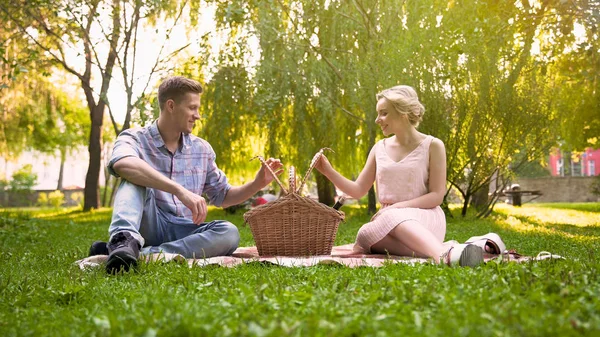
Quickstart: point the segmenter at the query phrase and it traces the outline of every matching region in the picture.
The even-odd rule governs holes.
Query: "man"
[[[160,84],[158,94],[160,113],[158,120],[148,127],[131,129],[122,132],[117,139],[108,166],[112,175],[123,177],[122,182],[116,193],[112,219],[109,229],[110,239],[108,243],[95,242],[90,249],[90,255],[108,254],[107,272],[112,273],[135,266],[141,249],[142,253],[154,253],[163,252],[180,254],[188,258],[203,258],[232,254],[239,244],[239,234],[236,226],[226,221],[214,221],[206,223],[207,203],[201,195],[205,193],[213,205],[224,207],[238,204],[248,199],[274,179],[271,173],[262,166],[253,181],[237,188],[230,185],[225,175],[215,164],[216,155],[208,142],[190,134],[199,116],[201,85],[196,81],[182,77],[170,77]],[[281,161],[270,158],[266,162],[277,175],[283,171]]]

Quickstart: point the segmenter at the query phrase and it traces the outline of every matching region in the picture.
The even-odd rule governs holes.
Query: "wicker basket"
[[[290,168],[288,191],[274,173],[275,179],[286,194],[277,200],[257,207],[244,214],[245,222],[249,224],[260,256],[297,256],[330,255],[339,224],[345,217],[344,213],[308,198],[301,196],[299,192],[309,176],[317,161],[323,153],[323,149],[314,156],[309,169],[298,187],[296,189],[296,178],[294,166]],[[258,157],[263,163],[265,159]],[[270,170],[269,166],[265,164],[266,168]]]

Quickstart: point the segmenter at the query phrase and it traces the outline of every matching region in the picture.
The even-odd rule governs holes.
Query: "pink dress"
[[[389,157],[386,151],[384,143],[386,139],[381,140],[375,144],[374,148],[376,161],[376,185],[377,195],[383,209],[395,203],[413,199],[429,193],[428,183],[429,177],[429,149],[434,137],[428,135],[418,147],[397,163]],[[383,213],[374,220],[362,226],[359,230],[354,248],[354,252],[370,253],[371,246],[383,239],[387,234],[399,224],[413,219],[413,224],[425,227],[442,243],[444,239],[446,230],[446,221],[444,213],[439,206],[430,209],[410,208],[392,209]],[[406,247],[398,247],[406,251],[407,255],[411,255],[411,250]]]

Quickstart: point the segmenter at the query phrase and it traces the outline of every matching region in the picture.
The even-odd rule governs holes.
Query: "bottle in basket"
[[[333,207],[334,209],[339,210],[344,203],[345,201],[345,196],[340,196],[336,202]]]

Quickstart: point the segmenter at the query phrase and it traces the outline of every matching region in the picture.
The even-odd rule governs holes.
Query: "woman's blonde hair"
[[[416,128],[422,121],[425,109],[419,100],[416,92],[412,87],[405,85],[399,85],[379,92],[376,96],[377,101],[383,98],[391,102],[395,110],[399,113],[407,116],[410,123]]]

